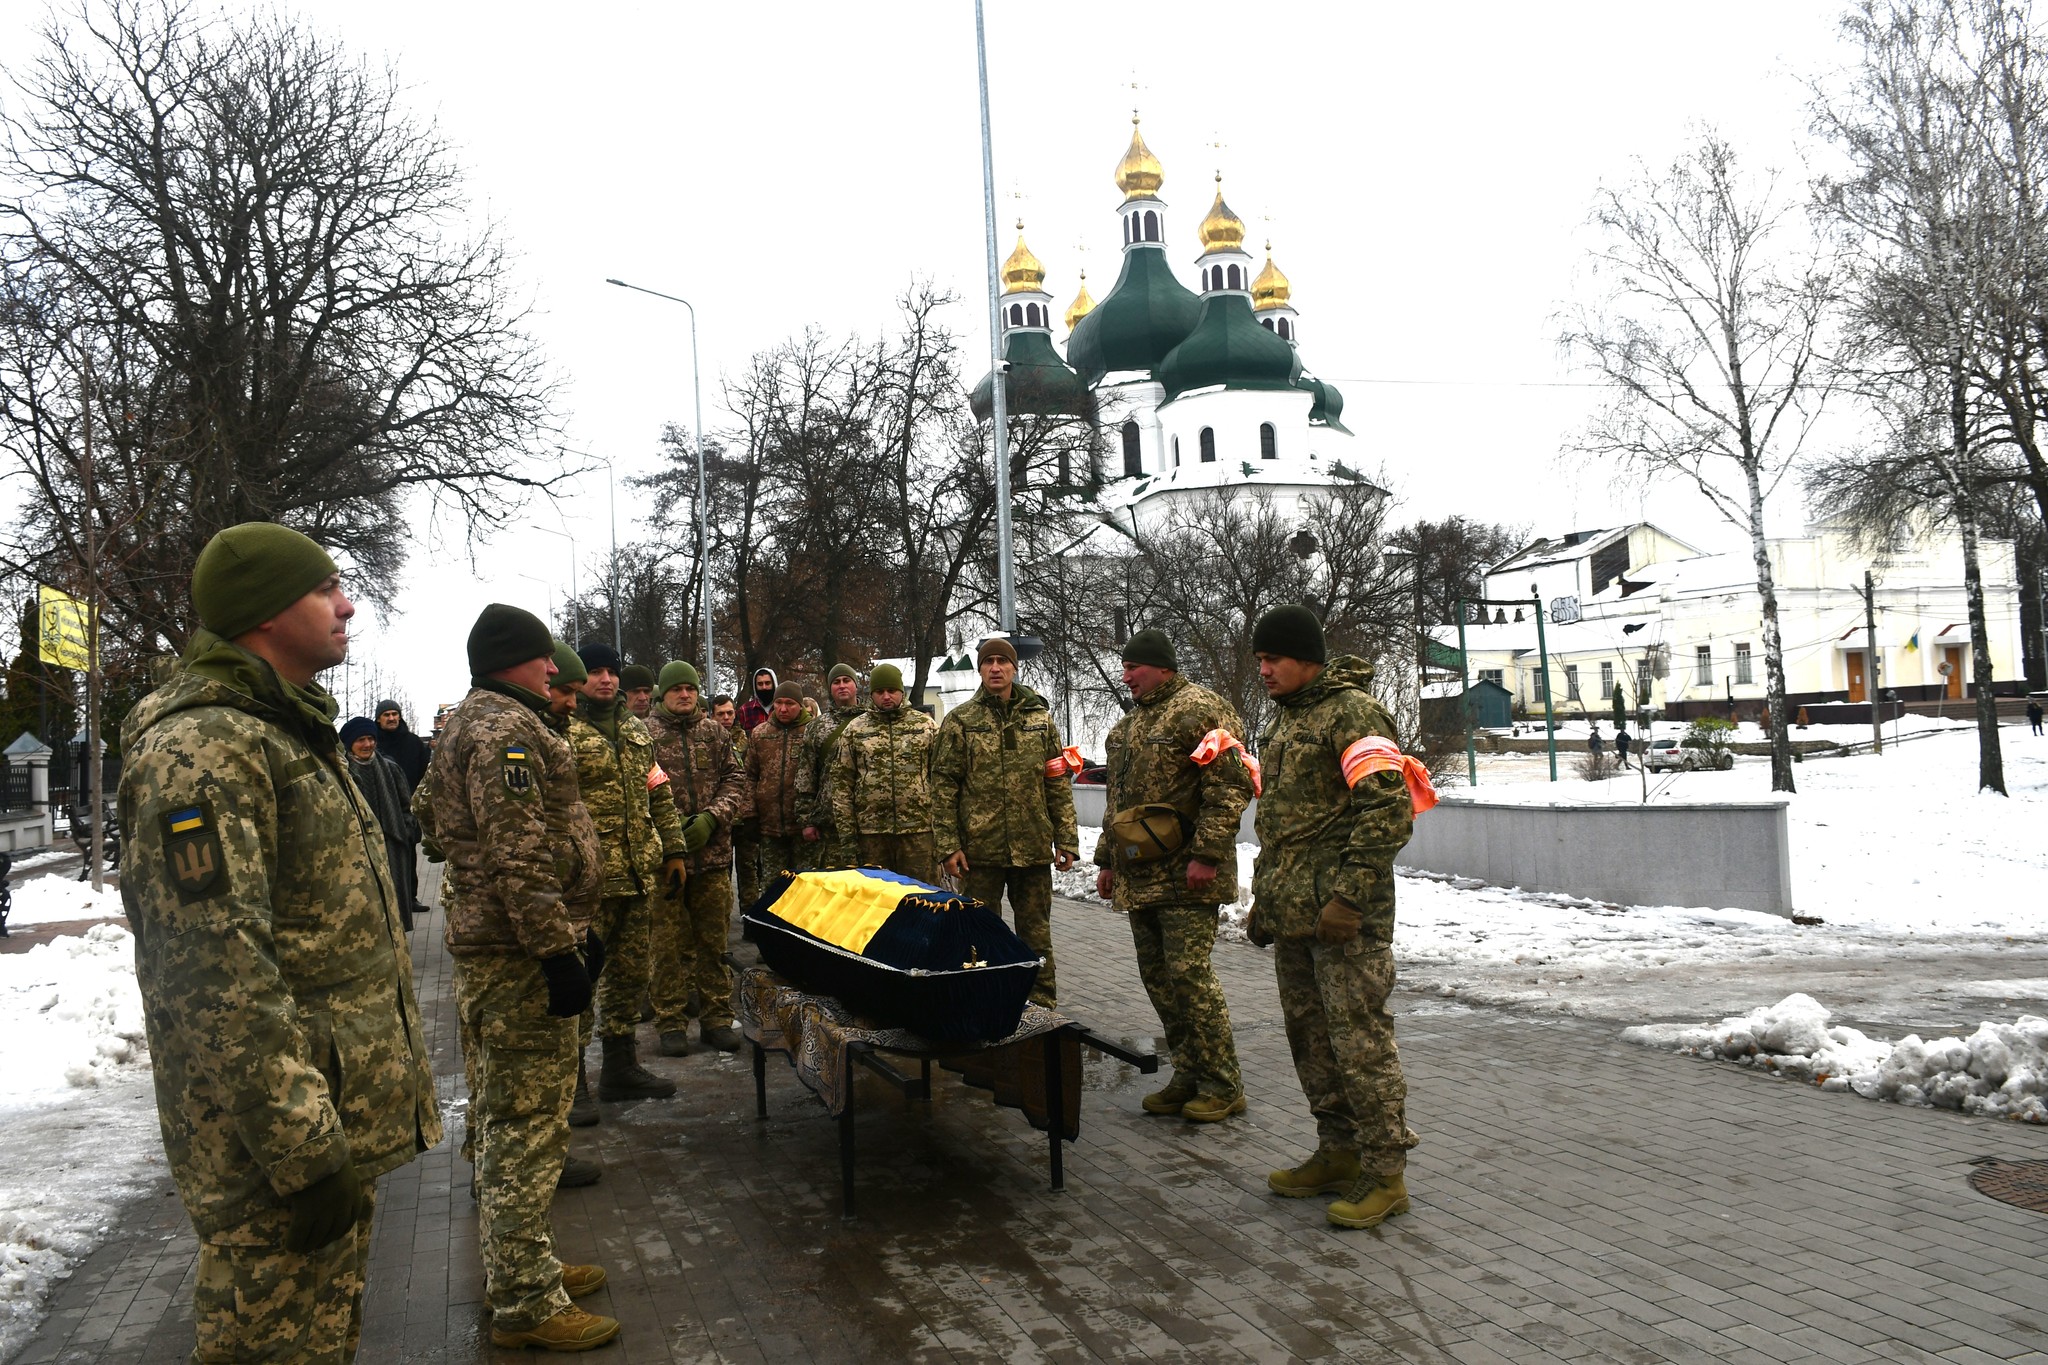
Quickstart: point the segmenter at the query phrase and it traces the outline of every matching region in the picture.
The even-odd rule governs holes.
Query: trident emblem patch
[[[204,899],[222,888],[223,854],[209,804],[203,803],[174,809],[163,814],[164,850],[170,879],[185,904]]]

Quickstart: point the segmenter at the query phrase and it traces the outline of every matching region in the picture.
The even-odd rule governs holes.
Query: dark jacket
[[[375,736],[379,753],[394,762],[405,776],[408,790],[416,789],[427,768],[431,755],[429,745],[411,730],[401,717],[400,727],[394,731],[388,731],[379,726]]]

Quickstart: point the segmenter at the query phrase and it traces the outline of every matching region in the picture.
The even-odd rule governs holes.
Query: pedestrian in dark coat
[[[409,729],[399,704],[394,699],[377,702],[375,737],[378,751],[398,765],[406,777],[409,787],[416,789],[430,759],[429,745]]]
[[[2031,727],[2032,734],[2038,736],[2043,733],[2043,726],[2044,710],[2038,702],[2030,700],[2026,711],[2026,715]]]
[[[413,785],[398,764],[380,752],[376,742],[377,724],[365,718],[357,717],[344,724],[340,733],[349,755],[349,770],[367,800],[382,829],[393,883],[398,893],[401,918],[405,930],[412,930],[417,891],[416,850],[422,833],[411,811]]]
[[[1615,739],[1615,743],[1619,767],[1626,769],[1631,767],[1629,760],[1632,743],[1631,735],[1625,730],[1618,730]]]

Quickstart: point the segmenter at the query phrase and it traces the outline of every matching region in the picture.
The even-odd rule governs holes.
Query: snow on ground
[[[6,922],[10,928],[40,924],[95,919],[122,919],[124,914],[117,886],[110,877],[103,890],[95,894],[89,883],[58,875],[44,875],[14,886],[12,904]],[[56,859],[71,855],[57,854]]]
[[[1856,1028],[1828,1024],[1832,1012],[1806,994],[1796,993],[1776,1003],[1711,1025],[1653,1024],[1624,1029],[1623,1040],[1693,1055],[1738,1062],[1833,1090],[1851,1090],[1866,1098],[2048,1124],[2048,1018],[2023,1014],[2013,1025],[1983,1022],[1969,1038],[1944,1037],[1926,1041],[1913,1034],[1893,1043],[1871,1038]]]
[[[0,1031],[9,1057],[0,1086],[0,1130],[14,1159],[0,1164],[0,1360],[15,1354],[41,1319],[44,1294],[107,1235],[120,1210],[163,1171],[130,936],[123,926],[107,923],[0,957]]]

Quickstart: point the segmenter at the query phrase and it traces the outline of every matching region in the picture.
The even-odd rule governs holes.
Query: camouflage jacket
[[[700,707],[689,717],[678,717],[657,701],[645,723],[652,738],[656,759],[670,778],[667,787],[680,818],[687,819],[703,812],[713,815],[717,825],[709,841],[690,859],[690,871],[730,867],[733,860],[732,829],[744,815],[747,782],[734,751],[730,731]]]
[[[583,800],[595,825],[603,852],[605,897],[625,897],[656,893],[662,886],[661,867],[666,856],[683,851],[683,834],[676,804],[666,790],[670,780],[656,760],[653,740],[644,724],[616,700],[609,708],[598,707],[584,698],[567,729]],[[607,732],[616,724],[616,737]]]
[[[806,724],[801,749],[801,761],[797,776],[797,789],[804,822],[817,828],[823,833],[830,833],[835,828],[831,794],[831,758],[841,745],[844,729],[867,709],[855,703],[845,707],[834,707],[830,714],[823,714]]]
[[[1214,692],[1176,676],[1145,695],[1112,727],[1106,742],[1107,779],[1104,830],[1116,812],[1141,803],[1168,803],[1195,821],[1190,840],[1179,852],[1156,862],[1118,868],[1112,902],[1120,911],[1162,904],[1195,904],[1237,899],[1236,841],[1243,812],[1252,797],[1251,777],[1239,754],[1230,750],[1203,767],[1189,757],[1207,733],[1218,728],[1242,740],[1242,725],[1230,704]],[[1198,898],[1185,882],[1188,863],[1198,858],[1218,868],[1212,892]],[[1106,833],[1097,840],[1095,862],[1104,867],[1114,866],[1112,842]]]
[[[1254,871],[1254,902],[1266,928],[1280,938],[1312,935],[1319,908],[1333,896],[1341,896],[1364,914],[1364,936],[1383,944],[1391,941],[1394,923],[1393,859],[1410,837],[1413,815],[1403,778],[1396,772],[1373,773],[1347,788],[1340,758],[1352,744],[1370,734],[1395,739],[1393,722],[1369,690],[1373,670],[1356,656],[1336,656],[1312,684],[1277,702],[1277,712],[1260,743],[1264,787],[1255,822],[1260,848]]]
[[[553,731],[540,698],[492,682],[472,689],[447,720],[413,804],[427,842],[445,856],[446,941],[452,954],[554,956],[578,944],[602,894],[602,856],[594,826],[581,801],[573,758],[565,740]]]
[[[964,849],[971,867],[1022,867],[1050,863],[1056,849],[1078,854],[1077,826],[1070,775],[1063,758],[1061,739],[1043,699],[1030,689],[1015,683],[1008,705],[996,702],[984,686],[967,702],[951,710],[938,727],[931,758],[931,782],[936,854],[941,861]]]
[[[758,724],[749,735],[745,761],[754,816],[759,820],[761,835],[776,838],[800,836],[806,818],[797,791],[797,778],[801,768],[801,747],[805,729],[803,721],[785,726],[771,718]]]
[[[202,1237],[243,1222],[350,1163],[366,1179],[394,1169],[440,1141],[442,1127],[381,827],[344,767],[330,696],[316,687],[293,688],[256,656],[200,631],[181,671],[136,706],[123,729],[124,769],[117,799],[128,848],[119,883],[133,935],[164,1148],[181,1198]]]
[[[848,725],[831,763],[830,778],[835,827],[840,836],[919,833],[931,829],[932,813],[928,774],[931,745],[937,728],[932,718],[905,703],[892,711],[869,710]]]

